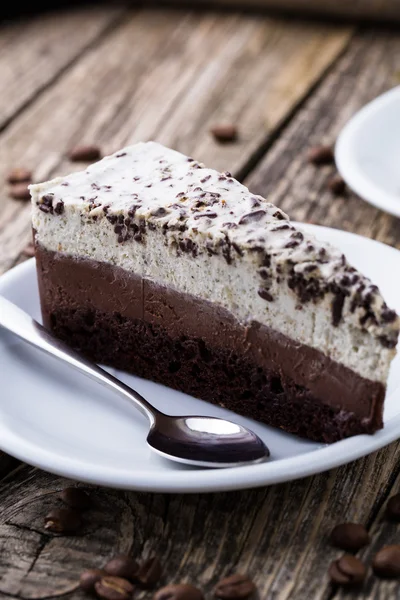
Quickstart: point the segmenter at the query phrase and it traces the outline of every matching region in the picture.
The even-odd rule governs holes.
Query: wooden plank
[[[320,168],[307,164],[306,157],[307,149],[314,144],[333,143],[344,124],[361,106],[398,83],[398,74],[400,70],[400,37],[395,33],[386,32],[367,32],[356,37],[345,55],[284,131],[255,171],[247,178],[246,183],[255,193],[259,193],[278,205],[294,219],[300,221],[308,221],[343,229],[371,237],[400,248],[400,233],[399,220],[367,204],[354,194],[350,193],[345,197],[335,198],[327,188],[327,181],[334,171],[334,167],[329,166]]]
[[[393,445],[370,457],[320,476],[258,490],[202,495],[165,495],[115,491],[88,487],[96,505],[85,517],[83,535],[66,537],[53,535],[43,529],[44,517],[50,509],[61,506],[57,493],[69,482],[25,466],[1,485],[0,496],[0,594],[8,594],[20,598],[41,598],[65,596],[69,600],[83,597],[77,589],[77,581],[82,570],[88,567],[101,566],[115,553],[130,551],[137,558],[157,553],[165,567],[163,583],[187,581],[201,587],[209,598],[213,586],[220,577],[231,572],[248,572],[257,584],[260,598],[286,600],[328,600],[333,592],[326,574],[329,563],[339,552],[329,546],[328,537],[331,528],[344,519],[367,523],[376,507],[385,499],[392,480],[392,466],[398,456],[399,444]],[[393,584],[382,584],[380,589],[393,590]],[[138,598],[149,598],[148,594],[136,594]]]
[[[24,108],[29,102],[54,81],[83,51],[91,46],[103,34],[114,25],[123,12],[121,8],[92,8],[77,10],[46,13],[33,17],[6,22],[0,25],[0,82],[1,86],[0,105],[0,130],[6,126],[16,114]]]
[[[341,28],[232,14],[144,11],[134,15],[97,47],[91,50],[50,89],[35,101],[0,137],[0,154],[4,151],[5,159],[0,166],[0,179],[15,163],[34,167],[37,181],[72,169],[63,159],[64,151],[71,145],[83,140],[99,142],[107,152],[126,144],[140,140],[156,139],[221,169],[241,171],[284,119],[304,96],[348,43],[352,31]],[[0,200],[0,269],[4,271],[13,264],[29,237],[29,207],[9,200],[4,196]],[[240,124],[240,140],[237,144],[221,147],[210,138],[209,125],[222,120],[231,120]],[[268,122],[264,117],[268,109]]]

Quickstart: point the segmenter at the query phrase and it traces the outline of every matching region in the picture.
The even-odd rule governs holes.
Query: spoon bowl
[[[162,456],[189,465],[215,468],[228,467],[233,467],[261,462],[269,455],[269,451],[259,437],[250,430],[234,422],[218,418],[203,416],[184,416],[172,417],[163,414],[159,414],[147,437],[147,442],[152,449]]]

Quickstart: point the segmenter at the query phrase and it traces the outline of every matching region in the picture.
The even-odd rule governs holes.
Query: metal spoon
[[[117,392],[130,402],[149,419],[151,427],[146,441],[152,449],[166,458],[189,465],[207,467],[231,467],[257,463],[269,456],[269,450],[258,436],[248,429],[233,422],[219,418],[199,416],[169,416],[159,411],[139,394],[95,364],[91,362],[69,347],[13,303],[0,296],[0,325],[32,345],[60,359],[95,380]]]

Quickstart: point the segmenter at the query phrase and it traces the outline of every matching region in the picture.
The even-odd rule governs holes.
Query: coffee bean
[[[389,545],[382,548],[374,557],[372,565],[374,571],[376,575],[387,578],[395,578],[400,577],[400,545]]]
[[[213,136],[215,140],[221,143],[225,143],[232,142],[236,140],[238,135],[237,128],[232,124],[221,124],[213,126],[210,130],[210,132]]]
[[[105,565],[104,570],[107,574],[128,579],[134,582],[138,573],[139,567],[138,563],[130,556],[121,554],[114,557]]]
[[[154,556],[147,559],[140,564],[138,572],[136,576],[136,580],[142,587],[149,588],[153,587],[157,583],[161,577],[162,573],[162,568],[161,564],[159,560],[156,556]]]
[[[390,521],[399,522],[400,522],[400,494],[396,494],[390,498],[387,504],[386,511],[386,516]]]
[[[76,511],[69,509],[54,509],[46,515],[44,528],[52,532],[59,533],[72,534],[78,532],[82,524],[81,517]]]
[[[95,583],[99,581],[105,575],[103,571],[97,568],[93,568],[85,571],[81,574],[79,584],[81,588],[86,592],[93,592],[94,590]]]
[[[68,153],[68,157],[70,161],[75,162],[87,162],[99,160],[102,156],[100,148],[94,145],[80,145],[71,149]]]
[[[312,147],[308,150],[307,157],[307,161],[315,165],[321,165],[330,164],[334,163],[334,156],[333,149],[331,146],[320,145]]]
[[[33,243],[31,242],[23,249],[22,253],[27,257],[31,257],[35,256],[35,248]]]
[[[218,582],[214,589],[214,594],[217,598],[226,599],[244,599],[250,597],[255,592],[256,588],[254,582],[246,575],[234,574],[222,579]]]
[[[69,507],[74,508],[80,510],[87,510],[91,505],[91,501],[89,495],[83,490],[79,488],[73,487],[67,487],[60,492],[60,497]]]
[[[18,183],[9,187],[9,195],[12,199],[19,200],[30,200],[31,197],[30,192],[28,188],[28,184],[24,183]]]
[[[370,540],[369,534],[363,525],[349,522],[350,523],[343,523],[338,525],[332,530],[330,538],[332,545],[341,549],[348,551],[357,551],[368,544]]]
[[[13,168],[9,173],[6,180],[9,184],[26,183],[31,182],[32,178],[32,173],[30,170],[23,168]]]
[[[341,176],[341,175],[337,173],[328,179],[327,185],[331,192],[335,195],[343,195],[346,190],[346,185],[344,180]]]
[[[131,600],[135,587],[128,581],[120,577],[107,576],[102,578],[95,583],[95,591],[99,597],[105,600]]]
[[[201,591],[197,588],[189,584],[171,584],[164,587],[157,591],[155,595],[153,596],[153,600],[204,600],[204,597]]]
[[[329,575],[332,582],[339,585],[348,586],[360,584],[365,578],[366,574],[366,567],[358,558],[351,555],[345,555],[337,560],[332,562],[329,569]]]

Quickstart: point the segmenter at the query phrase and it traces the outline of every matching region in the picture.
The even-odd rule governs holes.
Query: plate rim
[[[320,447],[295,457],[289,457],[256,465],[223,469],[166,470],[162,472],[137,472],[126,469],[117,470],[113,467],[106,467],[99,465],[91,465],[57,455],[52,456],[49,450],[26,441],[21,445],[21,440],[6,428],[0,417],[0,448],[5,452],[29,464],[54,474],[92,484],[131,490],[168,493],[189,493],[214,492],[254,488],[286,482],[321,473],[356,460],[382,448],[400,437],[400,413],[389,419],[384,428],[372,436],[364,434],[351,437],[336,443]],[[393,252],[400,261],[400,251],[381,242],[352,233],[333,228],[301,223],[296,224],[314,234],[324,230],[337,232],[341,235],[384,248],[386,252]],[[11,269],[0,277],[0,294],[5,286],[19,282],[26,272],[34,267],[35,259],[33,258]]]
[[[368,103],[355,113],[345,125],[339,134],[334,148],[336,166],[339,172],[352,190],[360,196],[363,200],[376,207],[384,211],[397,217],[400,217],[400,198],[386,191],[377,185],[366,175],[364,170],[360,168],[354,157],[352,149],[354,142],[361,128],[372,118],[378,113],[385,109],[385,107],[393,102],[400,101],[400,85],[395,87],[383,93]]]

